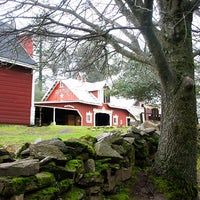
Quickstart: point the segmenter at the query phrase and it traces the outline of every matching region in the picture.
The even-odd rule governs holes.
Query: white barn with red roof
[[[80,80],[72,79],[71,78],[66,80],[61,80],[55,81],[51,88],[47,92],[44,96],[41,102],[35,102],[36,111],[36,115],[37,123],[41,124],[50,124],[50,123],[62,125],[71,125],[94,126],[126,126],[130,124],[131,117],[132,118],[138,119],[139,114],[145,110],[141,107],[137,107],[137,116],[132,114],[129,103],[125,100],[120,103],[115,98],[110,96],[110,89],[106,81],[103,81],[92,83]],[[134,102],[130,103],[133,105]]]

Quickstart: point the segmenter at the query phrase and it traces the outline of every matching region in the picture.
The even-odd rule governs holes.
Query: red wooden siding
[[[47,106],[56,108],[60,108],[68,110],[74,110],[78,111],[82,121],[82,126],[94,126],[94,111],[92,110],[97,109],[102,110],[102,108],[105,112],[106,114],[106,111],[113,111],[112,116],[112,125],[114,124],[113,121],[113,117],[117,115],[118,117],[118,125],[121,126],[126,126],[127,124],[127,118],[129,115],[128,111],[121,109],[114,108],[110,108],[107,104],[103,104],[103,106],[97,106],[75,102],[70,102],[72,103],[53,103],[47,104],[49,103],[40,104],[40,106]],[[87,123],[86,120],[86,113],[88,113],[88,112],[92,113],[92,121],[91,123]]]
[[[129,115],[128,111],[120,109],[113,109],[112,107],[113,113],[113,117],[116,116],[118,116],[118,125],[121,126],[127,126],[127,118]],[[114,124],[114,119],[112,119],[112,123]]]
[[[0,123],[15,124],[19,124],[30,125],[30,112],[32,96],[32,69],[25,68],[16,66],[0,66]]]
[[[49,96],[47,100],[48,101],[61,101],[66,100],[64,101],[73,100],[78,100],[78,99],[66,85],[58,83],[53,91]]]
[[[98,95],[98,91],[97,90],[95,91],[91,91],[92,94],[98,99],[99,98]]]

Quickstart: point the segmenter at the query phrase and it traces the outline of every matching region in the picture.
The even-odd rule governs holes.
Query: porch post
[[[112,126],[112,113],[109,114],[110,118],[110,126]]]
[[[55,112],[56,108],[53,108],[53,125],[56,125],[56,117]]]

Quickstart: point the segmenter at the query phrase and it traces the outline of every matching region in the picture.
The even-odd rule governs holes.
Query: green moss
[[[78,173],[84,172],[83,161],[79,159],[73,159],[69,161],[66,163],[65,169],[70,172],[80,172]]]
[[[172,183],[162,177],[154,177],[153,180],[159,191],[165,194],[166,198],[170,200],[191,200],[196,199],[197,195],[197,188],[193,187],[192,187],[183,180],[178,179]]]
[[[35,192],[34,193],[27,196],[25,194],[25,199],[28,200],[42,200],[42,199],[46,200],[50,200],[55,199],[55,195],[59,192],[59,189],[54,187],[47,187],[49,188],[45,188],[39,191]]]
[[[24,192],[28,186],[31,186],[29,185],[34,184],[35,180],[36,180],[34,176],[30,176],[32,177],[21,177],[13,178],[11,181],[12,187],[16,194],[20,194]]]
[[[80,188],[73,187],[69,192],[66,192],[68,193],[61,196],[63,200],[64,199],[75,200],[82,199],[86,199],[83,197],[86,197],[86,193],[84,189],[80,189]]]
[[[95,143],[97,142],[97,138],[87,134],[88,135],[85,135],[79,138],[82,140],[86,140],[94,144]]]
[[[90,178],[96,176],[94,177],[101,176],[100,172],[96,171],[95,172],[85,173],[84,176],[86,178]]]
[[[57,185],[61,193],[68,191],[70,187],[72,184],[72,183],[71,179],[65,179],[63,180],[57,183],[59,184]]]
[[[41,187],[45,187],[53,184],[56,182],[55,178],[53,174],[49,172],[43,172],[36,174],[37,182],[37,186],[41,188]]]
[[[97,171],[103,171],[109,169],[111,164],[108,162],[111,161],[111,158],[104,158],[106,159],[96,160],[95,159],[95,164]]]
[[[66,141],[64,141],[65,145],[71,147],[70,153],[74,156],[72,157],[75,157],[79,155],[83,152],[85,152],[89,153],[90,156],[94,156],[96,155],[96,151],[95,151],[94,147],[86,142],[83,141],[79,139],[70,139]]]
[[[119,190],[117,194],[107,196],[105,199],[108,200],[130,200],[130,192],[129,188],[126,187],[126,183],[123,183],[119,184]]]

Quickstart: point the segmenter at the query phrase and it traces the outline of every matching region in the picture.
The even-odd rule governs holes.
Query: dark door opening
[[[55,119],[56,125],[67,125],[80,126],[81,124],[81,118],[78,112],[73,110],[69,110],[61,109],[56,108],[55,111]],[[38,125],[42,126],[45,125],[50,125],[53,121],[53,112],[54,112],[53,108],[41,107],[36,107],[36,111],[35,120],[36,118],[35,124]]]
[[[56,109],[55,115],[56,117],[56,124],[59,125],[69,125],[76,126],[81,125],[81,119],[77,111],[70,110],[60,109]]]
[[[127,118],[127,126],[130,126],[131,124],[130,118]]]
[[[36,107],[35,114],[35,124],[41,126],[50,125],[53,121],[53,108],[41,107]]]
[[[96,113],[95,118],[95,126],[106,126],[110,125],[110,118],[109,114],[101,113]]]

